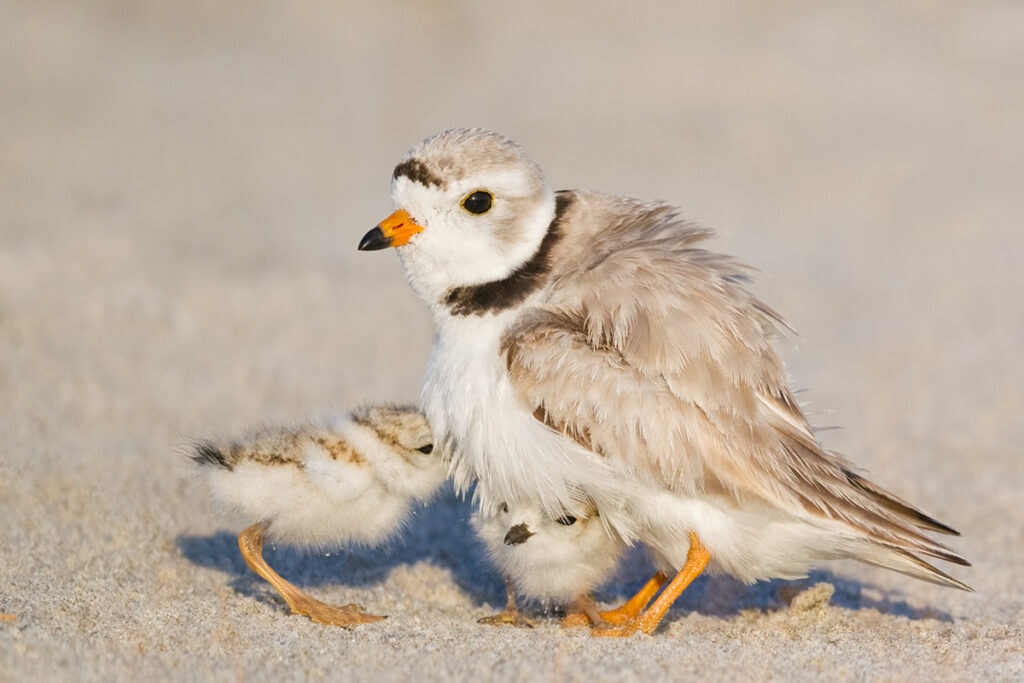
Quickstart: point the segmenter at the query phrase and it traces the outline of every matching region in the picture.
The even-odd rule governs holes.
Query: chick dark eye
[[[493,196],[489,192],[483,191],[476,191],[463,198],[461,205],[464,209],[473,214],[480,215],[485,213],[491,209],[493,200]]]
[[[577,518],[571,515],[567,515],[556,519],[557,523],[567,526],[571,526],[577,522]]]
[[[418,448],[416,450],[424,454],[428,454],[432,453],[433,449],[433,444],[428,444]]]
[[[506,503],[502,503],[500,510],[501,513],[508,513],[509,509]]]

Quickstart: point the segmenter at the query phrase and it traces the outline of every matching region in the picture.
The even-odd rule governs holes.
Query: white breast
[[[475,495],[485,510],[497,508],[501,503],[531,499],[539,502],[546,513],[556,519],[567,512],[582,513],[582,502],[588,498],[601,510],[602,517],[625,537],[632,538],[632,522],[621,512],[625,500],[618,481],[606,461],[534,419],[531,409],[518,403],[499,352],[501,334],[517,313],[510,311],[497,315],[450,317],[438,321],[437,332],[422,394],[423,406],[434,431],[436,442],[450,451],[442,454],[451,460],[449,470],[459,491],[466,491],[476,482]]]

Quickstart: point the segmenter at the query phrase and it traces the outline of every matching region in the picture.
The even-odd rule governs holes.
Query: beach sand
[[[1020,680],[1024,675],[1024,462],[1024,88],[1024,5],[1018,2],[821,4],[693,3],[588,4],[439,2],[232,2],[4,2],[0,36],[0,614],[0,680],[689,680]],[[805,580],[744,586],[720,576],[699,578],[652,637],[605,641],[547,620],[535,630],[497,629],[475,623],[502,605],[504,591],[466,525],[470,507],[447,490],[387,547],[323,553],[269,550],[267,558],[283,575],[329,603],[358,602],[391,618],[350,632],[297,617],[243,565],[234,540],[240,525],[214,508],[186,460],[190,440],[298,420],[368,400],[415,401],[432,339],[431,317],[409,289],[394,252],[357,253],[359,237],[390,212],[390,170],[406,149],[433,132],[466,124],[496,129],[524,144],[555,186],[600,189],[678,203],[688,217],[720,230],[711,247],[739,256],[759,269],[755,290],[799,331],[782,344],[785,359],[816,425],[842,425],[822,437],[883,485],[963,532],[950,543],[975,565],[949,570],[978,591],[962,593],[852,563],[831,563]],[[597,597],[614,604],[643,581],[648,567],[641,551]]]

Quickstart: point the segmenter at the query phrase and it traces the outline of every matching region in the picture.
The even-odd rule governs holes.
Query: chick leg
[[[602,618],[602,614],[598,609],[593,597],[589,594],[583,594],[569,603],[566,616],[562,620],[560,625],[564,628],[571,628],[587,626],[604,626],[609,624]]]
[[[506,578],[505,580],[507,599],[505,610],[491,616],[478,619],[478,623],[496,626],[502,626],[507,625],[522,628],[533,628],[536,622],[526,617],[518,610],[514,588],[511,581]]]
[[[12,614],[0,613],[0,621],[13,621],[18,618]]]
[[[625,625],[631,620],[637,617],[667,580],[667,576],[663,572],[658,572],[631,598],[623,605],[613,610],[601,612],[600,615],[603,620],[614,625]]]
[[[591,634],[599,636],[624,637],[640,632],[650,635],[657,627],[671,606],[696,577],[704,571],[710,559],[710,554],[694,533],[690,532],[690,546],[685,564],[654,601],[643,613],[623,625],[612,628],[594,628]]]
[[[319,601],[284,579],[267,564],[262,555],[266,530],[269,526],[269,522],[264,521],[248,527],[238,537],[239,548],[246,563],[253,572],[271,584],[286,602],[293,613],[307,616],[315,622],[350,628],[358,624],[375,622],[386,618],[378,615],[367,614],[361,606],[353,604],[337,607]]]

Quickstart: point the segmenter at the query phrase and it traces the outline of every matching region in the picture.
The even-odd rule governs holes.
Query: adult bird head
[[[368,251],[396,247],[413,287],[428,304],[437,304],[450,289],[497,281],[514,272],[535,254],[555,213],[555,199],[539,167],[513,142],[497,134],[479,129],[455,129],[433,136],[410,150],[394,169],[391,190],[396,211],[364,235],[358,249]]]

